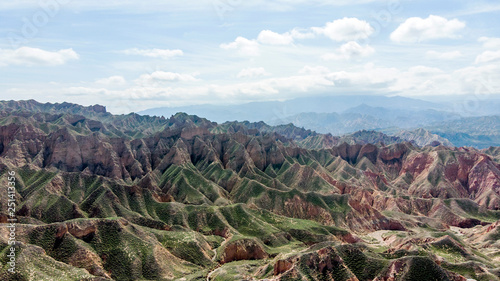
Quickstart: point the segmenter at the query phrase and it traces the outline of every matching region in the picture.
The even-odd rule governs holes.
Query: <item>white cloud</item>
[[[310,39],[315,37],[315,33],[308,30],[296,28],[295,28],[288,32],[292,38],[297,39]]]
[[[500,65],[496,64],[486,64],[476,67],[472,66],[458,69],[454,71],[448,72],[443,71],[437,68],[432,68],[423,66],[413,67],[399,74],[396,82],[389,86],[388,89],[397,92],[402,95],[409,96],[436,95],[450,95],[473,94],[496,94],[500,88]]]
[[[374,32],[374,28],[366,21],[355,18],[349,18],[345,18],[336,20],[332,22],[328,22],[324,27],[313,27],[312,29],[315,33],[324,35],[335,41],[349,41],[363,39],[368,38]]]
[[[282,34],[274,32],[270,30],[264,30],[260,32],[257,38],[257,41],[263,44],[272,45],[289,45],[293,43],[295,39],[309,39],[315,37],[315,33],[302,29],[295,28],[290,31]]]
[[[243,69],[238,73],[237,77],[240,78],[253,78],[265,76],[270,75],[263,67],[259,67],[255,68],[247,68]]]
[[[465,68],[450,72],[446,72],[438,68],[418,65],[404,70],[391,67],[375,66],[372,62],[363,66],[354,66],[343,71],[331,71],[323,66],[305,66],[295,74],[287,76],[235,81],[215,83],[168,83],[172,81],[193,81],[195,74],[190,75],[164,72],[153,73],[141,76],[145,81],[120,90],[115,90],[109,87],[102,87],[91,84],[86,87],[33,89],[34,96],[43,92],[58,96],[74,101],[101,100],[112,108],[123,108],[123,104],[128,105],[128,112],[162,105],[177,106],[193,104],[233,102],[237,103],[244,102],[288,99],[298,97],[319,95],[326,92],[370,91],[375,94],[395,93],[406,96],[465,94],[475,93],[478,89],[487,94],[500,88],[500,65],[491,64]],[[20,93],[26,94],[27,90],[19,89]]]
[[[496,51],[486,51],[477,56],[475,62],[477,64],[481,63],[485,63],[495,61],[500,59],[500,50]]]
[[[409,68],[408,71],[410,73],[417,76],[430,76],[438,74],[444,73],[441,69],[433,67],[429,67],[420,65],[416,66],[414,66]]]
[[[136,84],[144,86],[153,85],[158,85],[162,83],[169,82],[191,82],[199,80],[192,75],[188,74],[173,73],[173,72],[156,71],[150,74],[144,74],[140,76],[137,80],[135,80]]]
[[[372,88],[373,86],[382,84],[387,85],[395,81],[400,74],[400,72],[397,68],[377,67],[373,63],[368,63],[363,68],[353,71],[340,71],[331,73],[327,75],[336,85],[340,86],[344,86],[351,87],[355,85],[361,89],[364,87]]]
[[[237,50],[240,55],[247,56],[255,56],[259,55],[259,44],[254,40],[250,40],[240,36],[230,43],[224,43],[220,45],[220,48],[227,50]]]
[[[290,76],[269,78],[256,81],[231,84],[223,84],[211,85],[209,92],[211,97],[230,98],[233,100],[260,100],[281,99],[292,98],[299,93],[309,93],[315,91],[323,91],[328,88],[334,86],[334,82],[325,75],[302,74],[300,75],[294,75]]]
[[[484,48],[493,49],[500,49],[500,38],[488,37],[481,37],[477,40],[482,43]]]
[[[143,49],[131,48],[133,49],[129,49],[121,51],[121,53],[128,55],[137,55],[156,58],[167,59],[178,56],[182,56],[183,55],[183,51],[178,49],[173,50],[165,49]]]
[[[287,92],[307,92],[311,90],[322,89],[329,87],[334,86],[334,82],[325,75],[295,75],[293,76],[284,77],[278,78],[274,78],[261,81],[258,84],[267,85],[278,90],[281,95],[281,98],[286,97]]]
[[[455,19],[449,20],[439,16],[430,15],[427,19],[416,17],[409,18],[396,29],[390,36],[391,39],[396,42],[402,42],[413,43],[436,39],[448,38],[455,39],[461,36],[457,33],[466,27],[466,23]]]
[[[326,23],[324,27],[314,27],[306,29],[295,28],[285,33],[279,33],[269,30],[263,30],[258,34],[257,38],[252,40],[239,36],[233,42],[220,44],[220,48],[228,50],[237,50],[240,55],[249,56],[256,56],[260,54],[260,45],[291,45],[297,39],[309,39],[314,38],[319,34],[326,36],[335,41],[348,41],[364,39],[371,35],[375,31],[368,22],[360,20],[356,18],[344,18]],[[370,46],[362,47],[354,42],[350,42],[343,47],[341,56],[346,56],[349,58],[352,56],[365,56],[374,51]]]
[[[126,84],[126,81],[124,77],[120,76],[110,76],[112,77],[104,78],[96,80],[96,83],[99,84],[107,86],[118,86]]]
[[[314,66],[314,67],[305,65],[299,72],[299,74],[318,75],[323,75],[327,74],[331,72],[327,67],[321,66]]]
[[[394,83],[389,86],[390,90],[406,95],[417,95],[440,94],[447,94],[451,91],[456,88],[451,81],[451,76],[438,68],[423,66],[414,66],[405,71],[400,72]]]
[[[73,96],[84,96],[99,95],[103,95],[108,94],[109,90],[105,88],[100,88],[80,87],[68,87],[70,88],[63,89],[63,91],[64,95]]]
[[[33,66],[37,65],[50,66],[62,65],[71,60],[79,60],[79,55],[72,49],[63,49],[55,52],[47,51],[41,49],[28,47],[22,47],[14,50],[0,49],[0,66],[16,65]]]
[[[463,56],[463,55],[460,51],[440,52],[435,51],[431,50],[426,53],[426,56],[433,59],[446,60],[451,60],[456,59]]]
[[[455,84],[460,87],[456,91],[457,93],[468,94],[472,93],[477,94],[484,94],[488,95],[493,94],[498,94],[500,87],[500,64],[484,64],[479,66],[472,66],[459,69],[453,72],[452,75],[456,81],[455,80]]]
[[[373,54],[376,51],[372,47],[367,45],[365,46],[360,46],[357,42],[351,41],[344,44],[340,47],[333,53],[327,53],[321,57],[325,60],[348,60],[352,58],[361,57],[365,57]]]
[[[250,101],[284,99],[300,96],[301,93],[317,93],[322,92],[334,86],[333,81],[327,77],[327,73],[321,74],[313,74],[311,73],[272,78],[260,79],[256,81],[250,81],[230,83],[224,83],[196,85],[188,85],[157,83],[149,83],[142,84],[138,83],[131,87],[121,90],[113,90],[96,87],[75,87],[59,89],[59,93],[68,97],[77,97],[98,98],[103,99],[118,103],[127,103],[138,106],[153,100],[155,104],[148,106],[151,107],[168,101],[172,105],[177,106],[196,103],[215,103],[223,101],[242,102]],[[154,74],[147,76],[143,76],[139,79],[143,78],[148,82],[151,75],[155,79],[175,80],[180,75],[160,73]],[[136,107],[130,111],[137,111]]]
[[[287,45],[292,44],[294,40],[290,34],[286,33],[282,34],[276,33],[270,30],[264,30],[259,33],[259,34],[257,38],[258,42],[263,43],[261,44],[278,45]]]

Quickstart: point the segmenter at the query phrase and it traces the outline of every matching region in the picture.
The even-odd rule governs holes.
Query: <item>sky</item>
[[[153,107],[204,104],[230,104],[333,95],[374,95],[418,97],[452,97],[461,95],[500,96],[500,5],[499,1],[433,0],[280,0],[276,1],[208,0],[163,1],[157,0],[133,1],[129,0],[19,0],[0,2],[0,100],[34,99],[41,102],[71,102],[84,105],[103,104],[112,113],[136,112]]]

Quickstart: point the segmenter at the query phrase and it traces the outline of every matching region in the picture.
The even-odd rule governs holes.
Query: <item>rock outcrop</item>
[[[263,259],[268,257],[268,255],[259,243],[253,240],[249,239],[236,240],[238,241],[229,242],[225,247],[221,256],[221,262],[222,264],[234,261],[243,260],[254,260]]]

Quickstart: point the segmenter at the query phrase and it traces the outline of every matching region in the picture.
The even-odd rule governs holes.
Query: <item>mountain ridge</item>
[[[477,108],[473,113],[465,103],[468,100],[475,100],[474,96],[467,98],[463,101],[451,99],[447,104],[440,100],[435,102],[399,97],[390,97],[359,95],[345,96],[318,97],[310,100],[304,99],[298,99],[276,102],[265,102],[226,106],[220,105],[203,105],[187,107],[157,109],[141,111],[141,113],[160,116],[172,114],[179,110],[202,116],[220,123],[236,120],[255,122],[263,121],[271,125],[281,125],[290,123],[323,134],[344,135],[363,130],[376,130],[392,135],[402,134],[406,131],[413,131],[423,128],[438,136],[430,139],[445,138],[457,146],[471,146],[482,149],[487,147],[500,145],[500,132],[498,128],[492,128],[480,132],[476,130],[486,124],[494,125],[499,123],[495,116],[500,113],[495,107],[497,101],[493,100],[489,103],[485,101],[478,101],[474,104]],[[432,140],[425,142],[420,139],[419,144],[430,144]],[[446,143],[444,139],[440,142]]]
[[[394,280],[421,280],[430,276],[441,276],[443,280],[462,280],[466,277],[498,280],[497,269],[500,265],[496,253],[500,247],[495,239],[500,218],[500,167],[497,149],[482,150],[441,146],[420,147],[410,142],[380,143],[340,143],[314,149],[302,141],[317,137],[334,138],[290,125],[275,128],[264,123],[234,122],[219,125],[206,119],[181,113],[165,118],[134,115],[107,116],[100,121],[62,112],[45,113],[24,111],[11,111],[0,116],[0,180],[7,181],[7,171],[16,171],[20,268],[16,276],[7,276],[5,271],[0,272],[1,277],[23,279],[31,277],[70,280],[86,279],[95,280],[171,280],[242,279],[246,278],[283,280],[306,278],[314,280],[385,280],[401,272]],[[8,231],[3,227],[0,233],[0,247],[7,248]],[[0,220],[6,222],[5,199],[2,193],[0,203]],[[386,136],[365,131],[353,136],[360,138]],[[417,273],[422,265],[430,269],[424,277]],[[469,263],[478,270],[468,271]],[[137,134],[146,127],[150,131]]]

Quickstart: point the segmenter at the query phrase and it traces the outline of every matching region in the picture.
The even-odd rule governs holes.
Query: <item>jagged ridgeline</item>
[[[438,145],[421,147],[394,137],[364,131],[343,138],[320,134],[291,125],[271,126],[264,123],[234,122],[218,124],[202,118],[179,113],[169,118],[136,115],[111,115],[101,106],[84,107],[72,104],[42,104],[32,101],[0,102],[0,178],[3,186],[7,184],[8,171],[16,171],[17,228],[18,250],[16,274],[7,273],[8,230],[2,226],[0,232],[1,280],[369,280],[500,280],[500,169],[498,148],[479,150]],[[0,222],[7,222],[7,193],[0,195]]]

